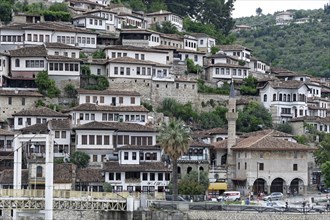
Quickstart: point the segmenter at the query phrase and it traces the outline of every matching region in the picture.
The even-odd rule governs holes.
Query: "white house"
[[[293,135],[304,135],[308,133],[309,132],[308,127],[304,126],[307,124],[313,126],[317,131],[321,132],[330,133],[330,116],[325,117],[313,116],[305,116],[303,117],[295,118],[291,120],[289,122],[293,129]]]
[[[154,146],[156,143],[156,135],[157,133],[155,129],[142,125],[134,123],[118,122],[101,122],[94,121],[75,127],[74,129],[76,133],[76,150],[85,152],[90,155],[90,162],[100,163],[104,161],[105,158],[109,158],[114,152],[117,148],[126,145]]]
[[[189,35],[185,34],[187,35],[184,35],[183,40],[183,49],[192,50],[197,51],[197,47],[198,41],[196,37]]]
[[[105,19],[106,31],[111,31],[111,32],[115,31],[118,26],[115,24],[119,22],[118,21],[116,22],[116,17],[114,16],[118,14],[110,10],[106,9],[97,9],[95,10],[89,11],[84,14],[88,15],[87,14],[93,15],[98,17],[103,18]]]
[[[110,45],[112,46],[107,46],[104,50],[108,59],[112,59],[122,57],[128,57],[133,58],[137,60],[142,60],[155,62],[165,64],[167,63],[168,56],[168,52],[167,51],[154,49],[147,47],[130,46],[118,45]]]
[[[102,105],[123,106],[140,106],[141,104],[141,94],[137,92],[133,91],[127,91],[111,90],[111,89],[99,91],[100,90],[92,90],[78,89],[78,103],[81,104],[90,103],[94,103],[98,105]]]
[[[329,109],[330,104],[330,100],[324,98],[318,97],[314,96],[316,97],[309,97],[307,98],[308,110],[308,115],[311,116],[326,117],[327,115],[328,117],[327,112]]]
[[[211,48],[215,46],[216,45],[216,41],[215,38],[211,37],[204,33],[191,33],[190,35],[194,36],[197,39],[198,43],[197,42],[198,51],[200,51],[204,52],[209,53],[211,52]]]
[[[270,68],[270,67],[267,63],[260,60],[254,57],[251,57],[250,60],[249,66],[251,70],[256,71],[254,72],[262,73],[264,74],[269,72]]]
[[[278,13],[275,15],[276,25],[282,26],[280,25],[286,25],[290,24],[290,23],[293,19],[293,15],[295,15],[291,12],[287,11],[283,11],[283,12]]]
[[[183,18],[168,11],[162,10],[159,11],[146,14],[146,16],[148,20],[148,27],[149,29],[151,25],[157,24],[161,25],[163,22],[168,21],[176,27],[179,32],[181,32],[183,27]]]
[[[65,110],[67,112],[71,115],[72,120],[72,124],[75,126],[83,125],[94,121],[101,122],[117,122],[134,123],[144,125],[147,123],[148,111],[145,107],[141,105],[137,106],[126,106],[100,105],[89,103],[84,103],[86,104],[81,104],[71,109]]]
[[[90,14],[83,14],[85,15],[81,15],[75,16],[72,20],[72,22],[74,26],[88,29],[93,30],[105,31],[106,29],[106,18],[101,17]]]
[[[145,29],[132,28],[130,29],[122,29],[120,34],[122,43],[122,45],[128,46],[147,47],[156,46],[160,45],[160,34],[157,32]]]
[[[134,14],[119,12],[116,16],[118,20],[118,22],[121,22],[121,24],[117,26],[118,29],[125,28],[135,27],[138,28],[143,29],[147,28],[147,22],[143,16],[136,14]]]
[[[177,48],[183,49],[183,43],[184,45],[183,38],[183,37],[177,34],[160,34],[160,44],[164,46],[169,46]]]
[[[278,124],[283,123],[289,121],[293,118],[302,117],[308,115],[307,96],[310,89],[308,85],[301,81],[295,81],[291,80],[289,81],[270,81],[265,84],[259,91],[260,96],[260,100],[264,107],[269,110],[272,115],[273,122]]]
[[[47,55],[60,56],[79,59],[79,54],[81,50],[81,48],[65,44],[61,43],[45,43],[45,46],[47,51]]]
[[[249,64],[252,50],[248,48],[241,45],[218,45],[220,46],[216,46],[220,49],[220,51],[225,53],[227,55],[236,57],[240,60],[244,61]]]
[[[191,59],[194,63],[196,65],[203,66],[203,59],[205,55],[205,52],[195,51],[197,50],[183,49],[176,49],[176,53],[179,59],[179,60],[184,61],[187,59]]]
[[[9,54],[1,53],[0,53],[0,87],[6,86],[5,85],[5,78],[8,77],[10,71],[9,58],[10,60],[9,56]]]
[[[247,67],[233,64],[221,63],[214,63],[216,64],[211,64],[206,67],[206,78],[209,80],[217,81],[221,79],[222,80],[229,80],[227,81],[236,80],[241,80],[248,77],[249,75],[249,68]]]
[[[39,108],[34,108],[23,110],[14,114],[13,113],[14,121],[14,130],[19,130],[26,127],[37,124],[43,124],[50,120],[54,119],[57,120],[63,120],[68,118],[68,115],[63,114],[59,112],[57,112],[46,107],[41,107]]]
[[[109,74],[109,78],[118,78],[141,79],[160,79],[166,81],[175,81],[170,71],[170,65],[149,61],[144,60],[140,60],[128,57],[120,57],[118,58],[111,59],[107,67]]]

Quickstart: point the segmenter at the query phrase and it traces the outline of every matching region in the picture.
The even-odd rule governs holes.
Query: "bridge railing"
[[[96,192],[63,190],[54,190],[53,193],[53,197],[56,198],[64,198],[66,199],[71,198],[75,198],[106,199],[104,200],[116,199],[118,200],[125,199],[129,196],[129,192],[118,192],[114,193],[106,192]],[[30,198],[33,197],[40,198],[45,197],[45,192],[44,190],[24,189],[0,189],[0,197],[26,197]]]

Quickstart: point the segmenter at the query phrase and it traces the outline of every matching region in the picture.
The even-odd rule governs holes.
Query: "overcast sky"
[[[252,15],[256,15],[256,10],[259,6],[262,10],[263,15],[264,14],[268,14],[268,13],[272,14],[277,11],[281,11],[289,9],[316,9],[323,8],[326,3],[330,4],[330,0],[236,0],[234,4],[234,8],[233,15],[234,18],[251,16]]]

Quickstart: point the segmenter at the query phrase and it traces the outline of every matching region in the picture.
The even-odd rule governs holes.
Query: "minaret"
[[[227,111],[226,116],[228,123],[228,129],[227,150],[227,171],[228,189],[233,189],[234,187],[232,180],[235,176],[235,165],[236,165],[234,156],[232,151],[232,147],[237,144],[236,143],[236,121],[238,117],[238,113],[236,111],[236,102],[234,86],[234,82],[232,82],[231,85],[229,98],[228,109],[228,113]]]

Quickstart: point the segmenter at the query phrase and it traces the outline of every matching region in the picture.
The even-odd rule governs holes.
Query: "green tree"
[[[65,94],[66,92],[67,97],[71,98],[75,98],[77,94],[77,91],[74,85],[72,84],[67,84],[64,88]]]
[[[93,58],[96,59],[105,59],[106,57],[106,55],[104,51],[102,50],[97,50],[99,51],[95,51],[92,55]]]
[[[330,161],[330,134],[324,134],[323,139],[320,143],[318,148],[315,152],[315,159],[316,163],[320,165],[327,162],[328,161]]]
[[[330,187],[330,158],[329,160],[322,164],[321,167],[321,171],[323,175],[326,187]]]
[[[138,11],[146,11],[147,7],[143,1],[141,0],[130,0],[129,3],[130,6],[133,10]]]
[[[190,134],[189,130],[185,127],[183,122],[175,119],[171,119],[168,124],[163,123],[160,128],[159,132],[158,141],[161,147],[168,156],[170,157],[172,165],[173,195],[173,200],[177,200],[178,190],[178,177],[177,168],[178,170],[177,162],[178,158],[185,154],[188,151],[189,147]]]
[[[160,24],[162,25],[157,24],[156,27],[156,31],[167,34],[174,34],[178,33],[178,31],[175,25],[173,24],[169,21],[165,21]]]
[[[257,15],[260,16],[262,14],[262,10],[259,6],[256,10]]]
[[[13,7],[11,3],[10,2],[5,0],[6,1],[0,1],[0,21],[6,23],[4,24],[8,24],[12,19],[12,13],[11,11]]]
[[[70,161],[74,164],[77,165],[78,168],[85,168],[87,167],[89,163],[90,157],[87,153],[79,151],[74,152],[70,157]]]
[[[104,182],[103,185],[103,191],[106,192],[112,192],[112,185],[108,182]]]
[[[256,78],[250,75],[250,76],[246,77],[248,78],[243,79],[243,84],[240,88],[240,91],[241,95],[251,95],[253,96],[258,94],[257,85],[258,82]]]
[[[61,91],[56,87],[55,81],[49,78],[48,73],[47,71],[43,71],[39,72],[36,78],[35,82],[38,88],[38,91],[42,94],[50,98],[58,97],[59,96]]]
[[[272,119],[271,115],[266,108],[262,106],[263,105],[258,102],[254,101],[252,101],[245,107],[244,107],[243,111],[239,111],[237,123],[237,130],[241,132],[251,132],[272,127]]]
[[[209,129],[219,127],[225,127],[223,126],[227,125],[227,121],[225,115],[228,110],[227,108],[221,106],[217,106],[214,111],[208,112],[203,112],[199,115],[199,119],[198,122],[202,129]]]
[[[208,173],[206,172],[201,172],[200,170],[199,175],[198,171],[191,171],[190,173],[186,175],[179,181],[178,186],[178,190],[179,194],[186,195],[204,195],[208,187],[209,183]],[[198,182],[198,177],[199,176],[199,180]]]
[[[285,123],[283,124],[279,124],[276,128],[276,130],[290,134],[292,134],[293,129],[291,125],[289,123]]]
[[[68,5],[64,3],[54,3],[50,5],[48,9],[50,11],[66,12],[69,12]]]
[[[162,10],[167,10],[167,6],[163,0],[154,0],[150,2],[152,3],[150,5],[149,3],[148,10],[150,12],[156,12]]]

